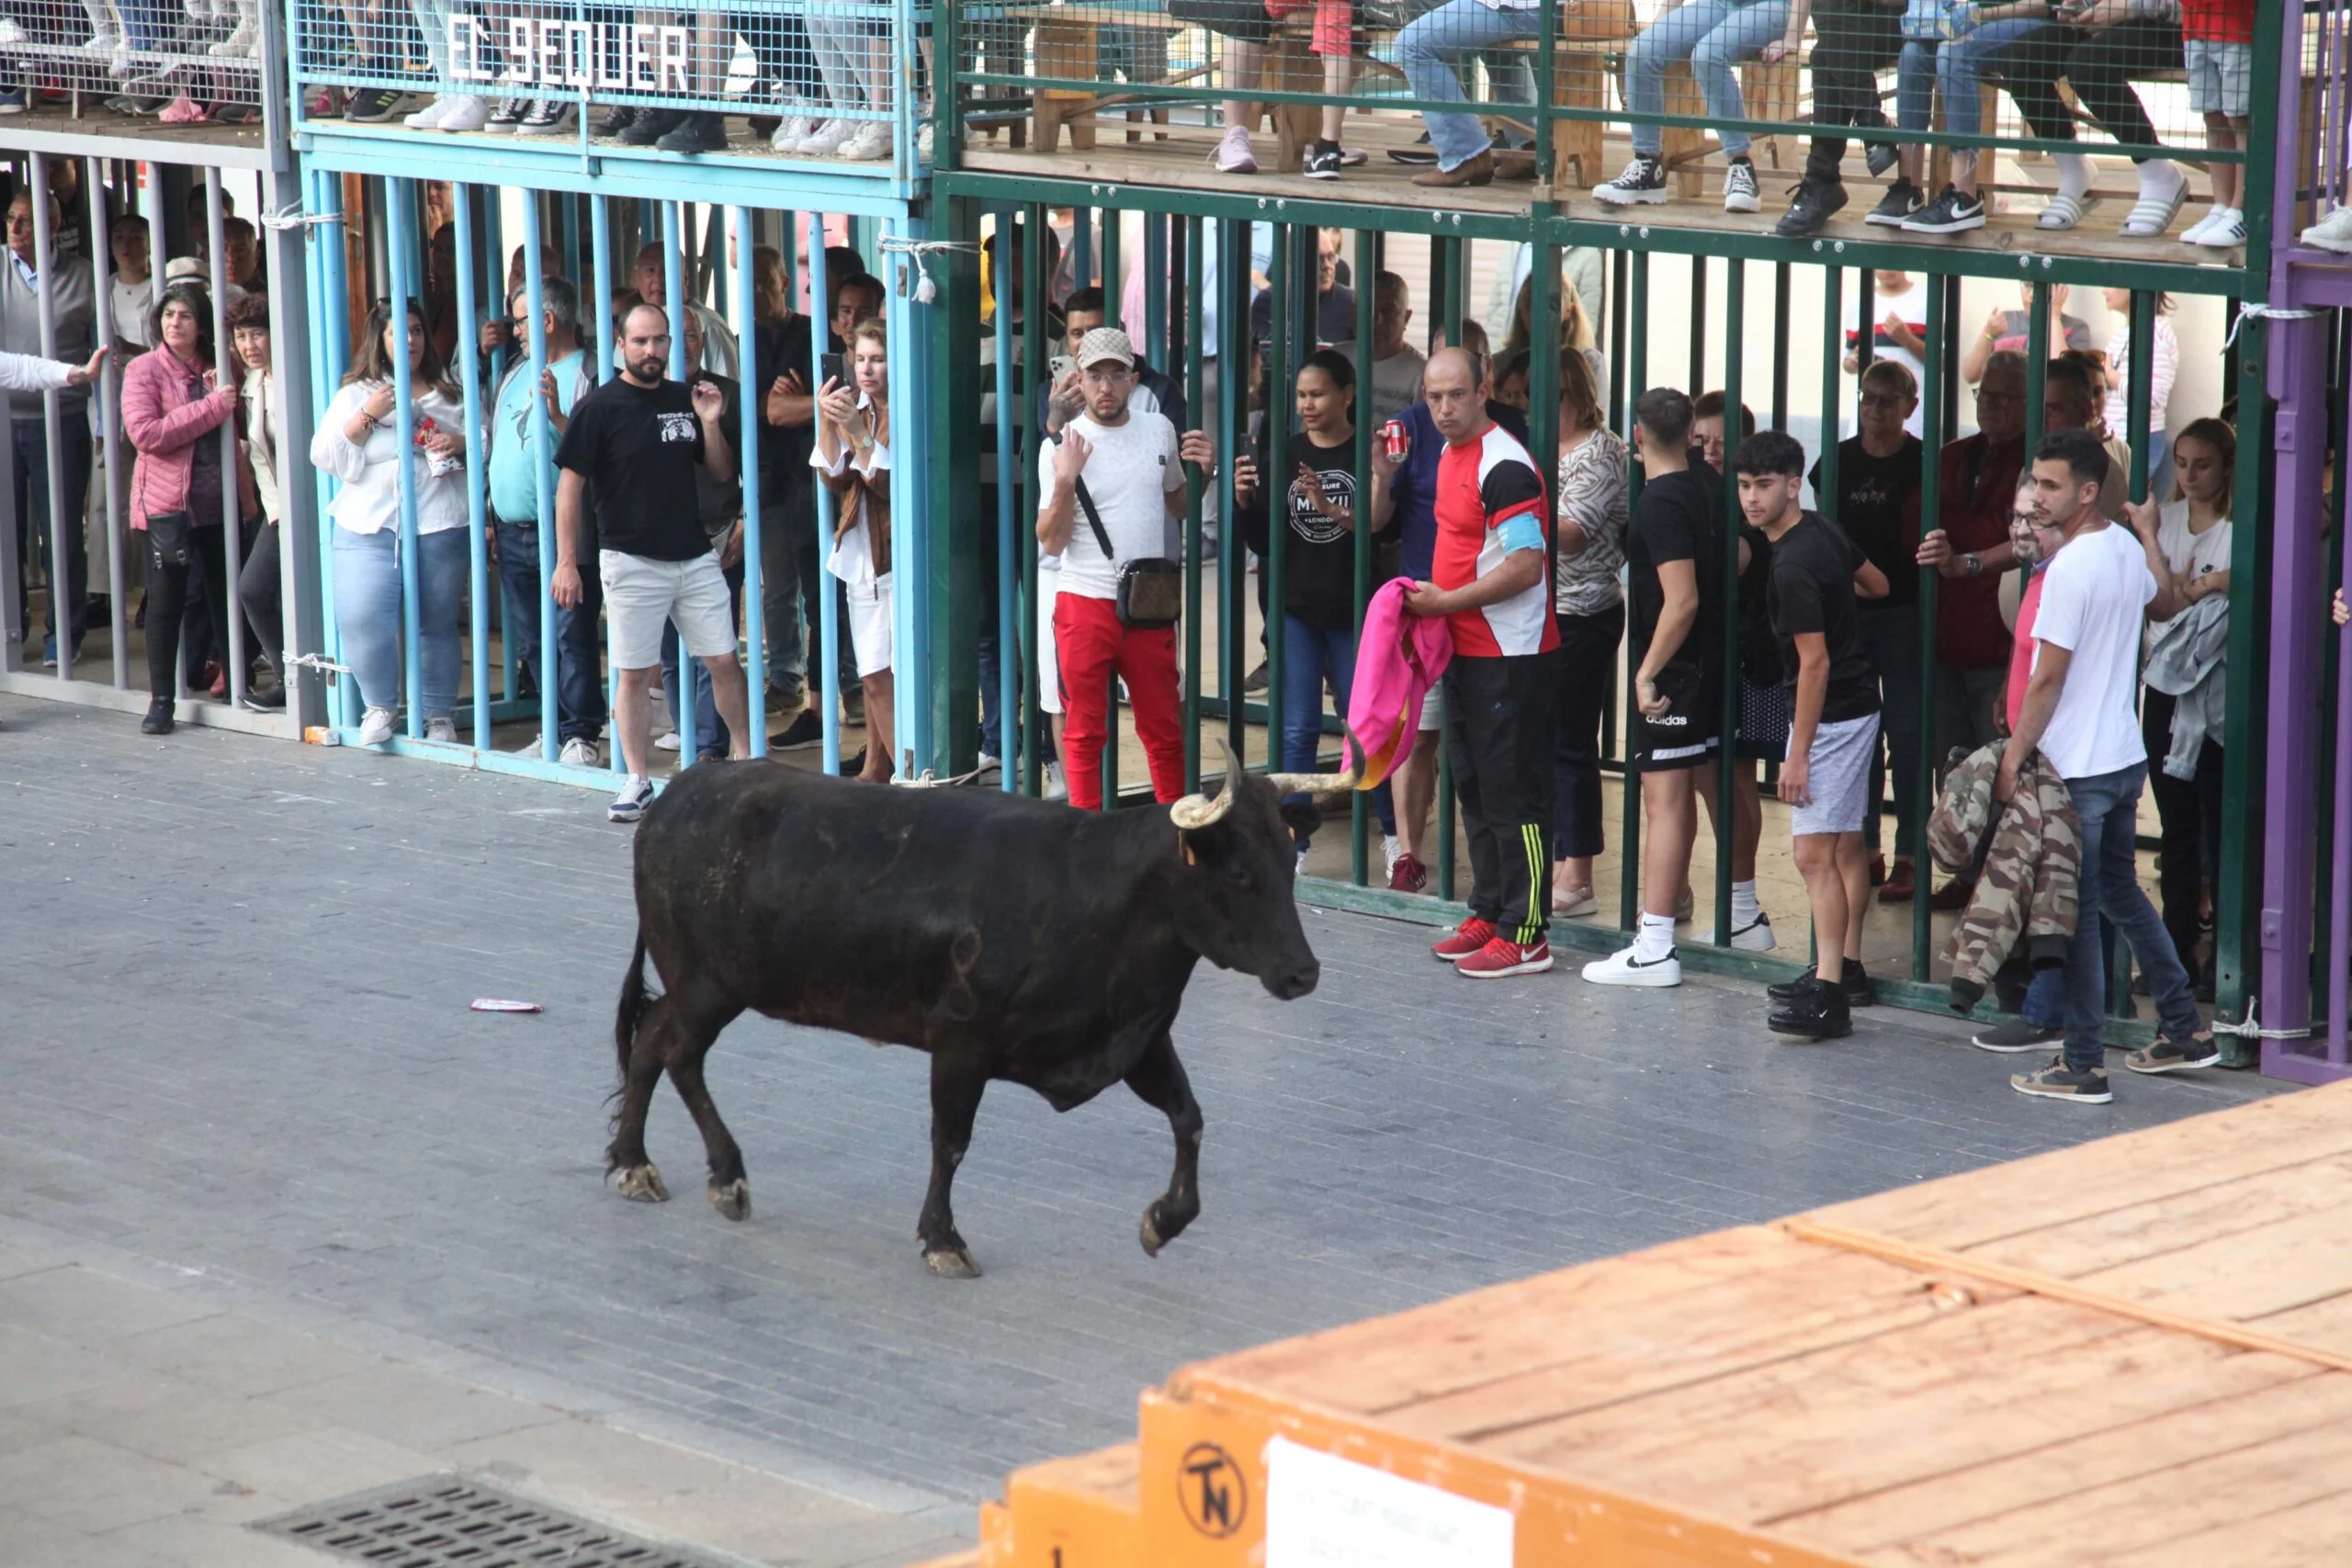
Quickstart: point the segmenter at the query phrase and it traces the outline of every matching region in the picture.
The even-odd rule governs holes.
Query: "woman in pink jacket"
[[[159,345],[133,360],[124,371],[121,398],[123,429],[136,454],[131,484],[131,524],[146,539],[150,588],[144,628],[152,700],[141,730],[151,735],[168,734],[174,728],[178,655],[191,561],[200,554],[212,628],[214,661],[225,669],[228,657],[223,471],[219,430],[235,413],[238,379],[216,369],[210,302],[200,287],[182,283],[164,289],[150,326]]]

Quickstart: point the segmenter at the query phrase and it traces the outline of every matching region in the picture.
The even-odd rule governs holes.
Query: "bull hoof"
[[[619,1192],[626,1200],[651,1203],[668,1201],[669,1196],[657,1167],[650,1162],[641,1166],[626,1168],[620,1173]]]
[[[1165,1243],[1156,1222],[1156,1206],[1147,1210],[1141,1223],[1139,1235],[1140,1244],[1148,1257],[1156,1258]]]
[[[713,1183],[707,1190],[709,1201],[720,1215],[730,1221],[740,1222],[748,1218],[751,1211],[751,1198],[747,1179],[741,1178],[724,1186]]]
[[[959,1248],[926,1251],[924,1260],[931,1274],[944,1279],[975,1279],[980,1277],[981,1269],[967,1248]]]

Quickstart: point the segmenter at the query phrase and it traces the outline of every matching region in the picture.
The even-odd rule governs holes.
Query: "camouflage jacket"
[[[2033,753],[2020,773],[2018,788],[2007,806],[1996,807],[1992,795],[2004,747],[1997,740],[1969,754],[1949,772],[1939,804],[1927,823],[1928,846],[1937,863],[1958,874],[1976,873],[1975,892],[1946,946],[1953,1009],[1964,1013],[1972,1010],[2022,936],[2029,963],[2037,969],[2063,963],[2075,928],[2082,863],[2082,830],[2065,784],[2040,750]]]

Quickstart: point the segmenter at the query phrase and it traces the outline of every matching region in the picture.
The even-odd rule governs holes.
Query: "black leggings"
[[[2128,147],[2154,148],[2160,141],[2131,79],[2181,67],[2184,59],[2182,28],[2174,22],[2134,20],[2088,33],[2060,24],[2051,24],[1987,56],[1984,69],[2001,75],[2031,134],[2044,140],[2076,140],[2076,122],[2056,89],[2061,77],[2068,81],[2087,114],[2118,142]]]
[[[144,630],[152,697],[175,699],[182,621],[187,606],[189,566],[164,564],[148,543],[149,586]],[[225,542],[220,525],[198,525],[189,528],[191,555],[202,560],[203,581],[213,630],[211,658],[225,668],[227,660],[225,632],[227,626]]]
[[[284,648],[278,525],[266,521],[248,530],[245,556],[239,577],[239,601],[254,640],[251,649],[263,656],[282,681]]]
[[[2200,894],[2210,877],[2217,882],[2222,825],[2224,754],[2220,743],[2210,739],[2200,750],[2193,780],[2180,780],[2165,773],[2162,761],[2170,749],[2177,698],[2150,687],[2144,691],[2143,708],[2143,742],[2148,754],[2148,780],[2161,822],[2157,859],[2160,915],[2182,963],[2194,978],[2199,971],[2195,951],[2200,936]]]
[[[1611,675],[1624,628],[1625,611],[1622,603],[1595,615],[1556,614],[1560,660],[1554,715],[1554,795],[1552,855],[1555,861],[1599,855],[1605,850],[1605,818],[1599,743],[1602,715],[1612,687]]]

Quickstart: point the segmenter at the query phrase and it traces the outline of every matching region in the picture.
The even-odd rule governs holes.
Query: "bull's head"
[[[1292,832],[1283,818],[1282,798],[1288,794],[1342,791],[1353,786],[1355,773],[1250,776],[1227,743],[1225,751],[1225,785],[1216,797],[1190,795],[1169,807],[1185,864],[1180,875],[1179,931],[1194,951],[1221,967],[1256,975],[1271,995],[1290,1000],[1313,991],[1319,978],[1319,965],[1305,937],[1293,894],[1295,862]]]

